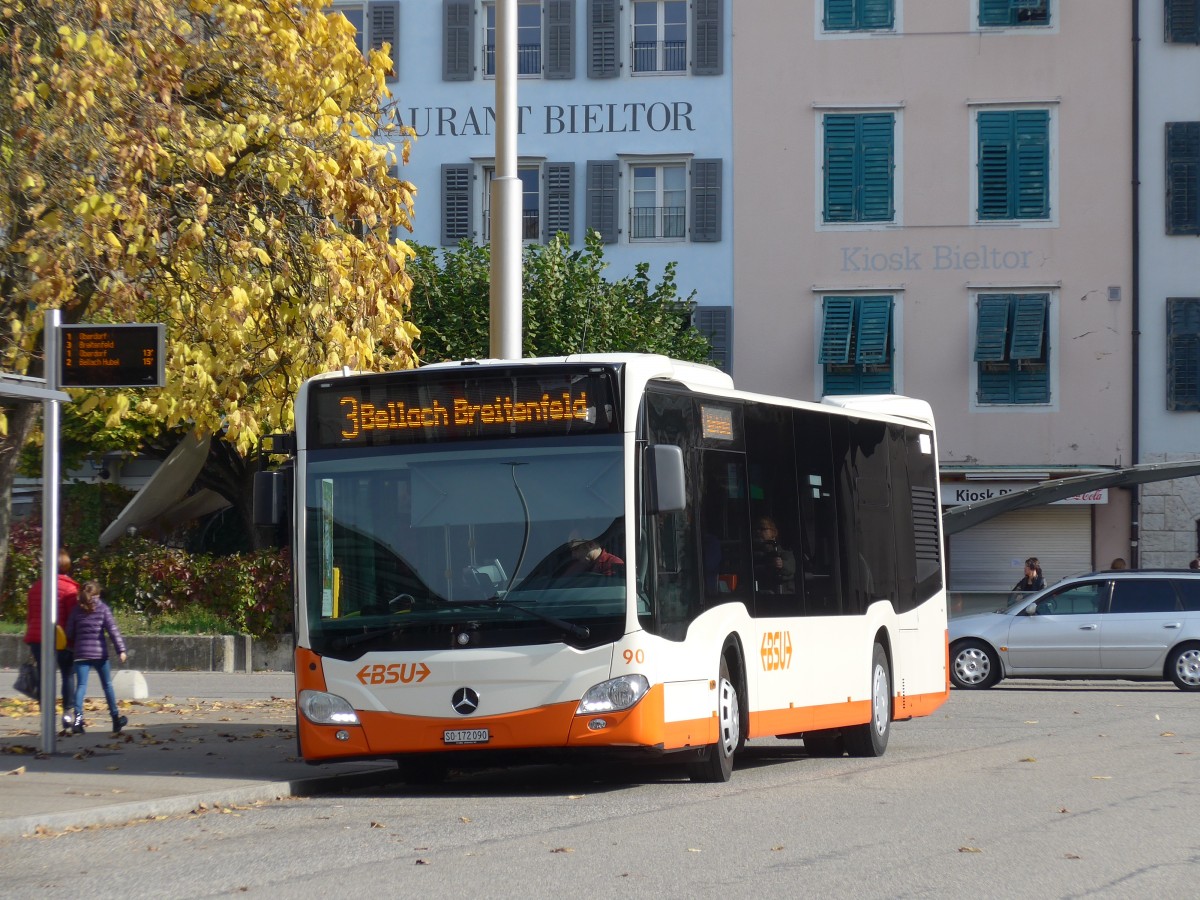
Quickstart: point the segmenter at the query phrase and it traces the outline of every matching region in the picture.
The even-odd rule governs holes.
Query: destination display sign
[[[311,390],[309,444],[314,448],[329,448],[356,445],[382,445],[503,438],[607,433],[619,430],[615,373],[609,369],[530,366],[485,371],[425,372],[421,370],[361,376],[313,383]]]
[[[164,385],[165,327],[161,324],[119,324],[115,325],[80,324],[60,326],[60,368],[59,387],[159,387]]]

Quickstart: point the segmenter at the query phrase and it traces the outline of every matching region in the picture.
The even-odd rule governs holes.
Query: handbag
[[[17,678],[14,684],[14,689],[34,700],[39,700],[40,690],[37,668],[32,661],[26,661],[20,665]]]
[[[57,650],[61,651],[67,649],[67,637],[62,625],[56,625],[56,641],[55,645]]]

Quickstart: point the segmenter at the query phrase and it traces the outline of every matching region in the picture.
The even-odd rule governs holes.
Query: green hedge
[[[124,610],[150,620],[162,615],[202,608],[225,623],[230,631],[258,637],[291,632],[293,625],[290,560],[286,551],[274,549],[222,556],[192,554],[141,538],[124,538],[109,547],[79,551],[64,541],[74,558],[71,576],[81,583],[92,578],[100,583],[105,601],[116,610]],[[0,616],[6,621],[24,621],[28,589],[41,573],[41,527],[38,523],[18,522],[12,526],[4,589],[0,597]]]

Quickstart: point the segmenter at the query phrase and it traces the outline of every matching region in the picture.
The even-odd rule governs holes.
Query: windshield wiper
[[[517,604],[504,601],[498,595],[484,600],[445,600],[446,605],[485,608],[498,610],[505,609],[512,609],[547,623],[570,635],[584,640],[590,636],[590,631],[587,627]]]

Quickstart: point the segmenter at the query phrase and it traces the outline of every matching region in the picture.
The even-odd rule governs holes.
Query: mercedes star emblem
[[[469,715],[477,710],[479,703],[479,694],[474,690],[467,687],[462,687],[455,691],[452,698],[452,706],[456,712],[462,715]]]

